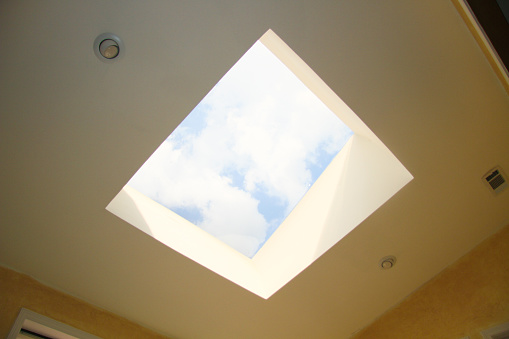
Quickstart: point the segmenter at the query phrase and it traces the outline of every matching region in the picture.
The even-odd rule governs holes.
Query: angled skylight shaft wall
[[[259,40],[230,70],[162,144],[133,177],[128,184],[151,199],[176,213],[251,259],[285,219],[354,133]]]

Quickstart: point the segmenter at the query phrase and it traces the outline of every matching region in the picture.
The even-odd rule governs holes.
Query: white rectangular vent
[[[507,181],[505,177],[505,175],[500,167],[495,167],[483,176],[483,181],[487,184],[491,191],[497,194],[504,190],[507,186]]]

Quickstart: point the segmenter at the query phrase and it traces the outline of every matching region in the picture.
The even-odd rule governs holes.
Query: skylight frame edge
[[[400,169],[403,174],[397,185],[392,187],[390,197],[413,178],[410,174],[393,154],[381,141],[362,121],[323,81],[320,77],[273,32],[270,30],[259,39],[276,57],[277,57],[335,114],[355,133],[349,142],[360,138],[367,140],[374,145],[381,152],[387,155],[388,161]],[[331,247],[342,239],[342,236],[337,239],[324,244],[320,250],[315,251],[314,259],[304,261],[292,269],[291,273],[282,274],[272,278],[269,271],[275,267],[279,271],[285,269],[272,264],[264,264],[257,258],[258,254],[250,259],[232,249],[227,245],[223,244],[225,248],[219,247],[221,253],[229,253],[221,258],[228,263],[212,264],[208,263],[211,256],[207,254],[185,253],[189,251],[176,246],[177,248],[157,239],[173,249],[242,287],[261,297],[266,299],[291,280]],[[122,208],[118,206],[114,208],[110,207],[113,202],[106,208],[121,218],[132,224],[132,223],[118,213],[122,214]],[[365,215],[365,219],[386,201]],[[345,232],[343,236],[355,228],[358,223]],[[237,265],[229,265],[233,261],[238,261]],[[303,69],[296,71],[295,67]],[[266,245],[261,250],[269,244],[270,238]],[[340,156],[342,150],[336,157]],[[139,226],[135,226],[143,231]]]

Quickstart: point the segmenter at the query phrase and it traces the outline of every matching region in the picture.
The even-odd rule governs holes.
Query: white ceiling
[[[483,174],[497,164],[509,171],[509,98],[450,1],[146,1],[11,1],[0,2],[0,119],[1,193],[0,264],[30,275],[44,283],[169,336],[179,338],[345,338],[366,325],[509,221],[509,193],[493,196],[480,181]],[[107,212],[104,208],[151,153],[245,51],[270,27],[291,46],[385,143],[416,178],[326,254],[268,300],[264,300],[187,259]],[[104,32],[114,32],[124,40],[127,55],[116,64],[100,63],[92,49],[94,38]],[[378,259],[391,253],[399,257],[396,267],[388,272],[377,268]]]

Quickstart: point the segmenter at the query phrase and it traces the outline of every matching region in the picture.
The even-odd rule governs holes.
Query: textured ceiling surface
[[[509,221],[509,192],[494,197],[481,182],[482,175],[497,164],[509,171],[509,98],[450,1],[426,1],[109,1],[1,1],[0,8],[0,153],[2,157],[0,183],[0,263],[75,296],[166,335],[176,338],[348,338]],[[340,96],[398,157],[415,179],[316,262],[268,300],[261,299],[173,251],[103,209],[151,153],[247,49],[270,27]],[[127,49],[123,59],[113,64],[101,63],[91,49],[95,38],[106,31],[121,36]],[[377,267],[378,259],[391,253],[399,258],[394,269],[384,272]]]

